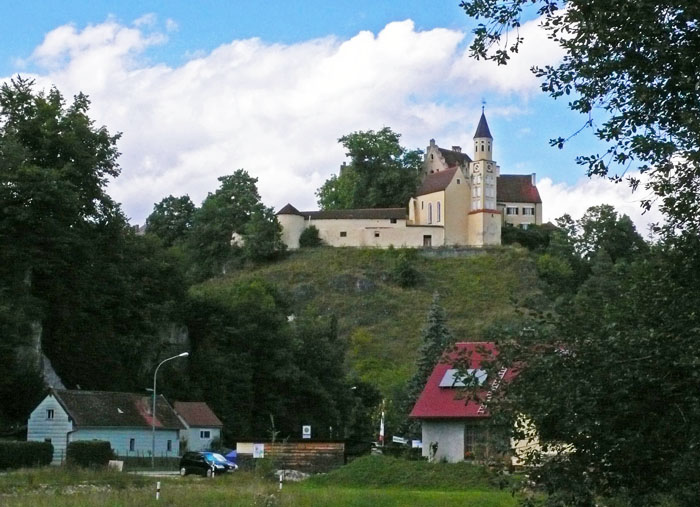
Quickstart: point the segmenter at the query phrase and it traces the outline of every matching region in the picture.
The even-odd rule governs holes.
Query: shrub
[[[67,458],[66,460],[69,465],[74,465],[82,467],[106,467],[109,460],[114,459],[114,453],[108,441],[93,440],[89,441],[76,441],[68,443],[67,452]]]
[[[307,247],[316,247],[321,246],[322,242],[320,238],[318,229],[314,225],[310,225],[310,226],[304,229],[301,234],[299,240],[300,247],[304,248]]]
[[[45,466],[51,463],[53,455],[53,444],[46,442],[22,441],[0,441],[0,469],[22,468],[24,467]]]
[[[392,268],[392,278],[401,288],[409,288],[414,287],[420,282],[420,274],[416,268],[414,267],[412,259],[406,251],[402,251],[398,256]]]

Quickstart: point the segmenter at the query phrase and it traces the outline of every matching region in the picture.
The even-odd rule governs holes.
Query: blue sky
[[[306,210],[315,207],[314,191],[345,159],[336,139],[352,131],[390,127],[403,134],[402,140],[408,148],[424,148],[432,137],[442,146],[462,145],[467,153],[483,100],[494,139],[495,156],[504,173],[537,173],[547,220],[568,212],[578,217],[588,205],[610,202],[632,216],[641,229],[654,217],[641,217],[636,203],[641,197],[602,181],[588,181],[574,161],[574,155],[604,150],[588,131],[576,137],[563,151],[548,147],[548,139],[576,132],[585,119],[568,111],[565,101],[554,102],[539,91],[537,82],[527,70],[531,64],[557,63],[562,53],[547,41],[534,22],[523,27],[527,45],[517,62],[505,69],[470,60],[466,51],[475,22],[466,17],[456,0],[350,1],[125,1],[5,1],[0,4],[0,80],[18,73],[33,76],[41,87],[56,85],[67,97],[81,90],[91,96],[95,121],[125,135],[120,142],[122,174],[109,188],[135,224],[143,222],[155,202],[168,195],[189,194],[197,204],[217,186],[216,178],[242,167],[258,178],[263,201],[277,209],[288,202]]]

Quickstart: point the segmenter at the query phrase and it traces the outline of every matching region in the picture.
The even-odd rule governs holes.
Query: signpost
[[[305,439],[310,439],[311,437],[311,426],[309,425],[303,425],[302,428],[302,438]]]
[[[265,450],[265,445],[263,444],[253,444],[253,458],[257,459],[258,458],[264,458]]]

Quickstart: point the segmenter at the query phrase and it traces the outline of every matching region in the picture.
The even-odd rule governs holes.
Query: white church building
[[[529,224],[542,224],[542,202],[536,186],[535,174],[527,175],[501,174],[499,165],[493,160],[493,139],[483,111],[474,136],[474,159],[463,153],[459,146],[453,146],[451,150],[440,148],[432,139],[425,153],[423,178],[415,196],[411,198],[406,207],[309,211],[299,211],[289,203],[276,213],[282,228],[283,239],[289,249],[299,248],[299,238],[303,230],[312,225],[318,229],[320,238],[329,246],[386,247],[488,246],[501,244],[501,227],[514,226],[527,228]]]

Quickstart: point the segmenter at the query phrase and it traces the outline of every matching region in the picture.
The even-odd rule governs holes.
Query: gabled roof
[[[205,402],[174,402],[174,408],[178,415],[191,427],[222,427],[223,423],[219,419]]]
[[[488,138],[493,139],[488,126],[483,109],[482,114],[479,121],[474,137],[474,139],[479,138]]]
[[[455,345],[455,349],[450,353],[445,362],[440,362],[435,366],[409,417],[422,419],[439,418],[483,418],[489,416],[488,411],[478,411],[481,405],[472,400],[466,401],[462,396],[460,400],[460,389],[453,387],[439,387],[447,372],[452,369],[457,358],[464,354],[470,354],[470,363],[469,368],[477,370],[481,367],[482,351],[488,356],[497,353],[494,342],[460,342]],[[508,369],[505,373],[503,380],[508,382],[513,376],[513,369]],[[484,384],[486,389],[490,388],[494,379],[488,378]]]
[[[423,180],[416,194],[419,196],[445,190],[451,181],[458,168],[454,167],[443,171],[427,174]]]
[[[460,152],[446,149],[442,148],[438,148],[442,156],[449,167],[453,167],[457,165],[465,165],[471,161],[470,157],[465,153]]]
[[[300,212],[293,206],[289,203],[288,203],[281,209],[275,214],[280,215],[286,214],[289,215],[301,215],[301,212]]]
[[[532,175],[501,175],[497,180],[497,202],[513,202],[538,203],[542,203],[537,187],[532,184]]]
[[[76,427],[130,427],[151,428],[152,422],[151,411],[152,397],[129,393],[97,391],[69,390],[56,390],[51,392],[56,398],[71,418]],[[183,429],[182,424],[165,398],[161,394],[156,400],[156,416],[155,427],[162,429]]]
[[[406,219],[407,215],[406,208],[367,208],[365,209],[324,210],[318,211],[307,211],[299,212],[299,214],[308,219],[318,219],[316,220],[326,219]]]

